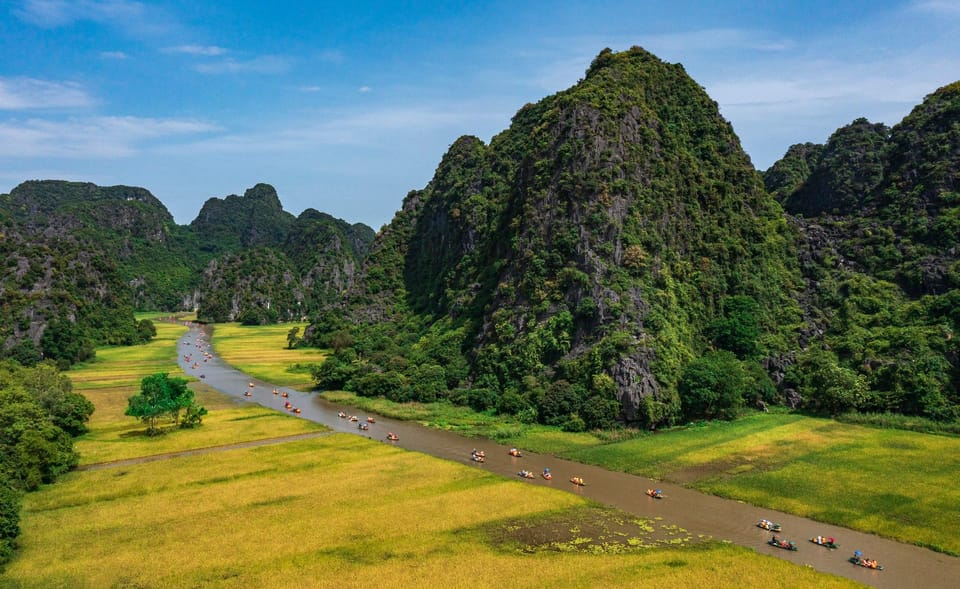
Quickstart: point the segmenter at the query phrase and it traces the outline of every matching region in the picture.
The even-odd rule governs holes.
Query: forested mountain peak
[[[432,181],[421,191],[410,192],[400,213],[378,238],[350,304],[355,319],[424,323],[435,338],[456,338],[470,366],[447,381],[520,395],[519,407],[542,411],[542,394],[559,386],[577,407],[595,397],[601,410],[587,421],[594,424],[621,410],[628,419],[656,423],[679,411],[677,384],[683,363],[708,347],[707,325],[724,315],[731,297],[744,296],[757,303],[757,320],[772,337],[779,319],[788,318],[793,308],[783,282],[788,280],[787,243],[777,232],[783,212],[763,189],[760,179],[716,105],[679,65],[665,63],[639,47],[620,53],[603,50],[578,85],[520,109],[509,127],[485,145],[475,137],[460,137],[442,158]],[[392,379],[397,371],[380,364],[373,370]],[[549,419],[569,418],[569,411]]]
[[[284,211],[274,187],[270,185],[261,183],[245,191],[244,196],[230,195],[223,198],[211,198],[205,201],[196,218],[190,223],[190,227],[198,236],[204,249],[213,252],[233,251],[241,248],[279,245],[287,235],[295,218],[291,213]]]
[[[339,295],[346,287],[373,237],[373,230],[362,224],[351,224],[311,209],[298,219],[283,210],[274,187],[258,183],[241,196],[211,199],[192,226],[177,226],[166,207],[144,188],[49,180],[25,182],[0,199],[0,255],[7,261],[0,285],[5,312],[0,319],[0,357],[13,356],[30,363],[42,355],[69,363],[89,356],[95,343],[128,343],[138,338],[132,310],[193,310],[201,301],[213,302],[207,311],[222,320],[246,317],[256,321],[298,318],[310,312],[317,301]],[[275,310],[263,314],[261,303]],[[277,295],[265,292],[276,287]]]

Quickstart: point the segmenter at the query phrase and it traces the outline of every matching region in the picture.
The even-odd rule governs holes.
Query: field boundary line
[[[97,470],[139,464],[182,457],[234,450],[238,449],[285,443],[290,442],[330,435],[336,432],[328,431],[323,431],[260,439],[177,451],[168,452],[125,459],[114,460],[88,464],[78,466],[75,471]]]

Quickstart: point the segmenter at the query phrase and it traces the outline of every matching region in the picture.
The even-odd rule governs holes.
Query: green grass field
[[[446,587],[662,587],[666,586],[741,587],[852,587],[858,585],[743,548],[688,539],[683,531],[592,505],[576,495],[512,480],[356,436],[333,434],[257,447],[226,447],[222,445],[319,430],[319,425],[250,405],[237,406],[232,400],[199,386],[211,410],[198,430],[176,430],[152,439],[139,435],[145,426],[121,414],[128,396],[136,392],[141,377],[157,372],[177,374],[175,341],[182,327],[158,323],[158,338],[148,346],[99,349],[97,361],[69,373],[77,379],[76,389],[92,396],[99,414],[78,446],[84,464],[141,457],[164,459],[74,472],[24,498],[19,553],[0,579],[3,588],[198,587]],[[186,449],[200,449],[196,455],[161,455]]]

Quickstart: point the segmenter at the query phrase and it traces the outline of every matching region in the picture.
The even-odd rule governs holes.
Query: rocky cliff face
[[[960,81],[941,88],[929,96],[898,124],[891,128],[859,119],[834,133],[825,146],[792,146],[786,155],[765,173],[766,186],[782,201],[788,213],[814,219],[822,227],[832,227],[836,240],[829,246],[870,274],[896,283],[913,294],[940,294],[960,284],[955,275],[960,252],[960,129]]]
[[[403,209],[377,240],[351,299],[354,318],[382,321],[401,310],[428,321],[440,318],[464,327],[468,337],[462,344],[471,363],[471,378],[507,391],[532,376],[544,386],[557,379],[581,380],[588,389],[594,376],[603,375],[616,381],[616,392],[593,390],[583,394],[615,394],[626,419],[636,419],[644,397],[675,407],[679,364],[706,346],[702,328],[717,314],[725,297],[742,293],[760,300],[768,330],[778,315],[793,312],[785,283],[789,278],[788,243],[777,232],[783,221],[781,208],[770,198],[717,106],[679,66],[665,63],[638,47],[624,53],[602,52],[579,85],[519,110],[510,128],[485,145],[473,136],[458,139],[443,158],[430,185],[408,197]]]
[[[273,187],[261,183],[245,192],[243,197],[229,196],[224,199],[209,199],[190,228],[205,236],[199,240],[204,251],[227,251],[212,259],[204,270],[196,301],[199,318],[210,321],[240,321],[257,324],[302,319],[319,307],[336,303],[353,284],[358,265],[366,254],[374,237],[373,229],[361,224],[351,224],[310,208],[295,218],[283,210]]]

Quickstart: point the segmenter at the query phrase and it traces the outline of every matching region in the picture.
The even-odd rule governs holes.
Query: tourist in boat
[[[547,480],[551,480],[552,478],[552,474],[550,470],[550,468],[544,468],[542,475],[543,478]]]
[[[509,455],[516,457],[520,457],[522,456],[520,452],[517,448],[511,448],[508,452]]]

